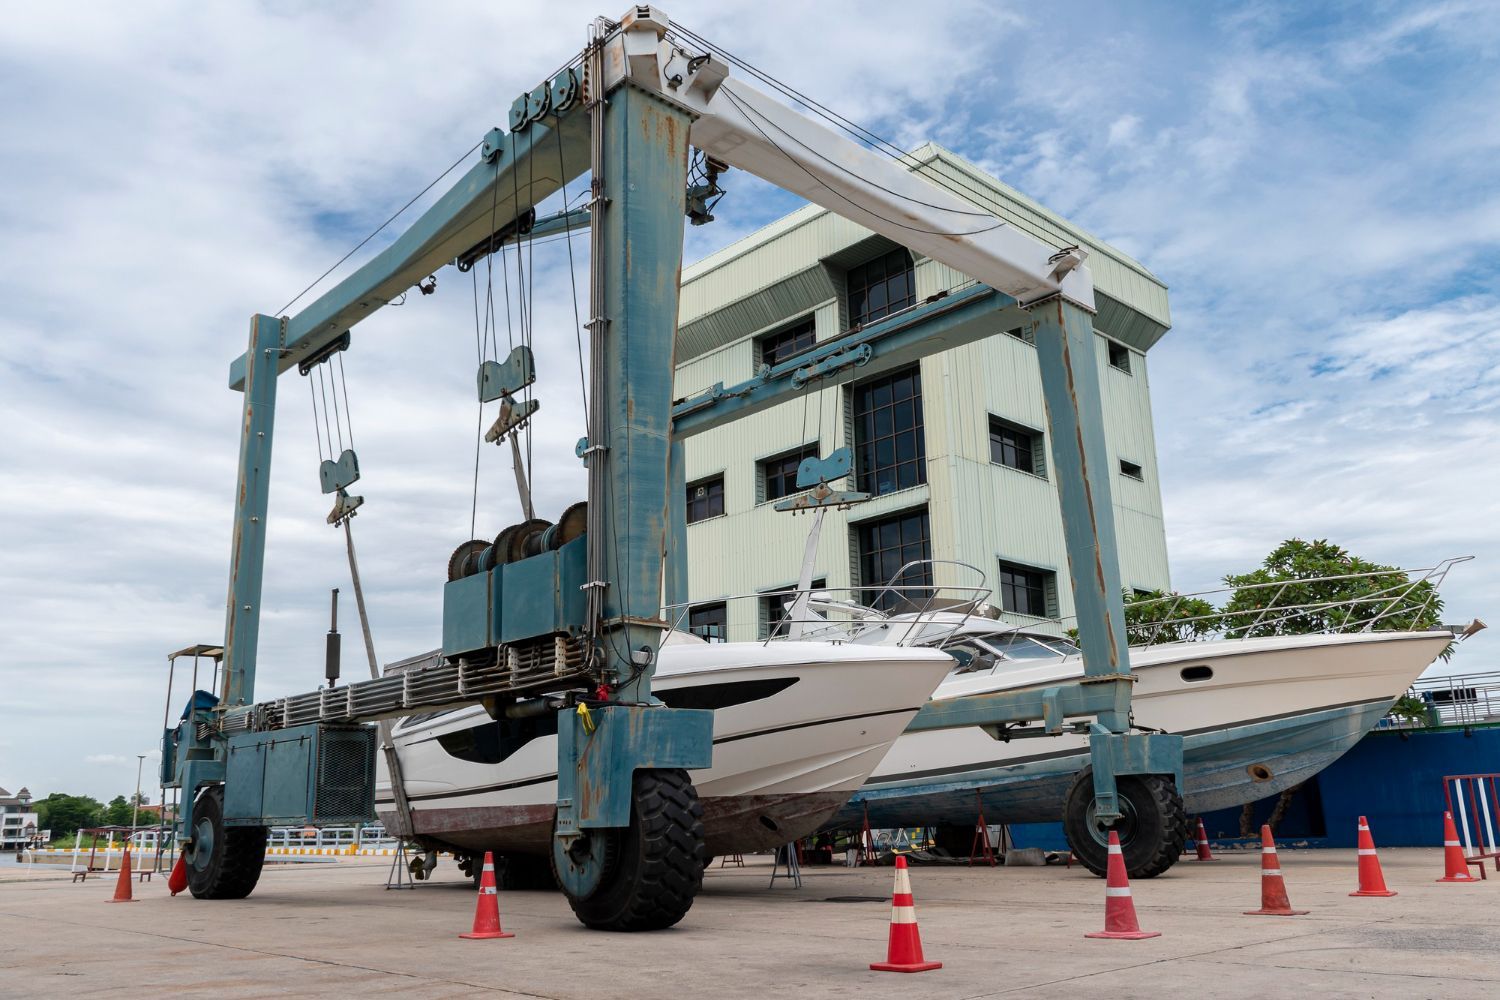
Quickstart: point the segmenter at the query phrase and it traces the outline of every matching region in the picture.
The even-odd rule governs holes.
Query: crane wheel
[[[1151,878],[1166,872],[1179,858],[1188,833],[1188,818],[1180,795],[1171,777],[1159,775],[1121,775],[1116,782],[1122,816],[1113,826],[1120,839],[1121,851],[1129,878],[1135,879]],[[1067,796],[1064,814],[1064,831],[1073,854],[1085,868],[1102,878],[1107,873],[1109,828],[1094,820],[1094,792],[1091,768],[1085,768],[1075,779]]]
[[[569,895],[569,901],[577,918],[589,928],[625,932],[657,930],[673,926],[685,916],[702,884],[705,854],[701,804],[685,769],[642,769],[634,773],[630,827],[594,833],[614,838],[608,866],[597,888],[582,900]]]
[[[268,831],[265,827],[226,826],[223,817],[223,787],[214,785],[202,793],[194,805],[193,823],[194,849],[186,864],[190,894],[199,899],[241,899],[249,895],[256,886],[264,864]]]

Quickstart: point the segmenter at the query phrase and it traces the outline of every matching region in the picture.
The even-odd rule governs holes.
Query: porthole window
[[[1196,665],[1181,669],[1180,676],[1184,682],[1199,682],[1209,680],[1213,678],[1213,672],[1212,668],[1206,665]]]

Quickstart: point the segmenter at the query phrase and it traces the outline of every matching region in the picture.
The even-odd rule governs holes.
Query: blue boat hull
[[[1184,800],[1189,815],[1242,805],[1288,789],[1317,774],[1354,746],[1387,712],[1395,699],[1382,699],[1260,720],[1226,728],[1184,733]],[[1076,774],[1088,763],[1087,752],[1076,749],[1047,752],[1045,738],[1033,740],[1038,753],[1018,756],[998,766],[983,765],[930,778],[872,778],[828,824],[828,828],[859,826],[867,813],[872,827],[967,825],[976,821],[976,793],[989,823],[1051,822],[1061,820],[1065,796]]]

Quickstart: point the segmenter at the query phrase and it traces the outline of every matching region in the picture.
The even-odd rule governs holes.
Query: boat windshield
[[[941,648],[959,662],[951,674],[971,674],[992,672],[1002,663],[1007,661],[1055,659],[1078,653],[1078,647],[1065,639],[1007,631],[977,635],[967,635],[946,644]]]

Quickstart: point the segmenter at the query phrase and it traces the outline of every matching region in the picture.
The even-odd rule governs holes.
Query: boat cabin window
[[[1066,640],[1049,637],[1041,637],[1018,633],[1009,633],[986,637],[985,642],[1009,659],[1047,659],[1070,655],[1077,652],[1078,648]]]

